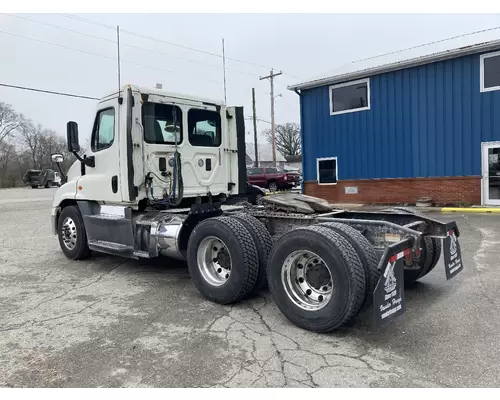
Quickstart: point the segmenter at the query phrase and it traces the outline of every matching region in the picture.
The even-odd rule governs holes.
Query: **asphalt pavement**
[[[370,328],[370,315],[363,314],[349,326],[331,334],[316,334],[299,329],[286,320],[276,307],[269,292],[264,291],[251,299],[232,306],[223,306],[211,303],[201,297],[190,280],[185,264],[167,259],[138,261],[96,254],[89,260],[77,262],[66,259],[50,229],[50,208],[54,189],[0,189],[0,387],[317,387],[498,387],[500,383],[500,267],[500,215],[430,214],[442,220],[456,220],[461,230],[460,241],[465,270],[447,282],[442,262],[427,276],[406,291],[406,313],[394,323],[377,330]]]

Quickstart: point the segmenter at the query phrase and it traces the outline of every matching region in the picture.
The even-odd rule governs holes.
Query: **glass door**
[[[500,142],[482,143],[482,157],[483,199],[483,203],[486,205],[500,205]]]

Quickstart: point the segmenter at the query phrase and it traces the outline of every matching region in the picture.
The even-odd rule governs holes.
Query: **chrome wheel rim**
[[[313,252],[305,250],[297,250],[288,255],[283,264],[281,276],[282,284],[287,295],[294,304],[303,309],[308,310],[319,310],[326,306],[331,298],[333,290],[333,285],[331,273],[326,263],[318,255]]]
[[[203,239],[198,247],[197,258],[198,267],[202,275],[206,282],[213,286],[220,286],[227,282],[231,274],[231,257],[229,252],[225,243],[218,238],[211,236]]]
[[[61,231],[63,242],[65,246],[68,250],[72,250],[76,247],[77,241],[77,235],[76,226],[73,219],[69,217],[66,217],[63,222]]]

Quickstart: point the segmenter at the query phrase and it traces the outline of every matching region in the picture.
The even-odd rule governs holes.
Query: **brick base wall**
[[[326,199],[333,203],[392,204],[404,203],[413,204],[421,197],[431,197],[434,204],[443,205],[450,205],[462,202],[474,204],[481,204],[481,177],[473,176],[471,177],[414,178],[408,179],[384,179],[362,180],[349,180],[339,181],[337,185],[318,185],[316,181],[310,181],[304,182],[304,188],[305,194]],[[357,194],[346,194],[344,188],[347,186],[355,186],[359,189]]]

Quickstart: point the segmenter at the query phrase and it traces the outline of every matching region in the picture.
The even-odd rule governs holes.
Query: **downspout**
[[[304,144],[303,125],[303,113],[301,93],[300,89],[294,88],[294,92],[298,95],[300,99],[299,102],[300,122],[301,144],[301,151],[302,159],[301,163],[302,167],[302,176],[304,179],[304,149],[303,142]],[[303,178],[302,185],[302,194],[305,194],[305,189],[304,180]]]

